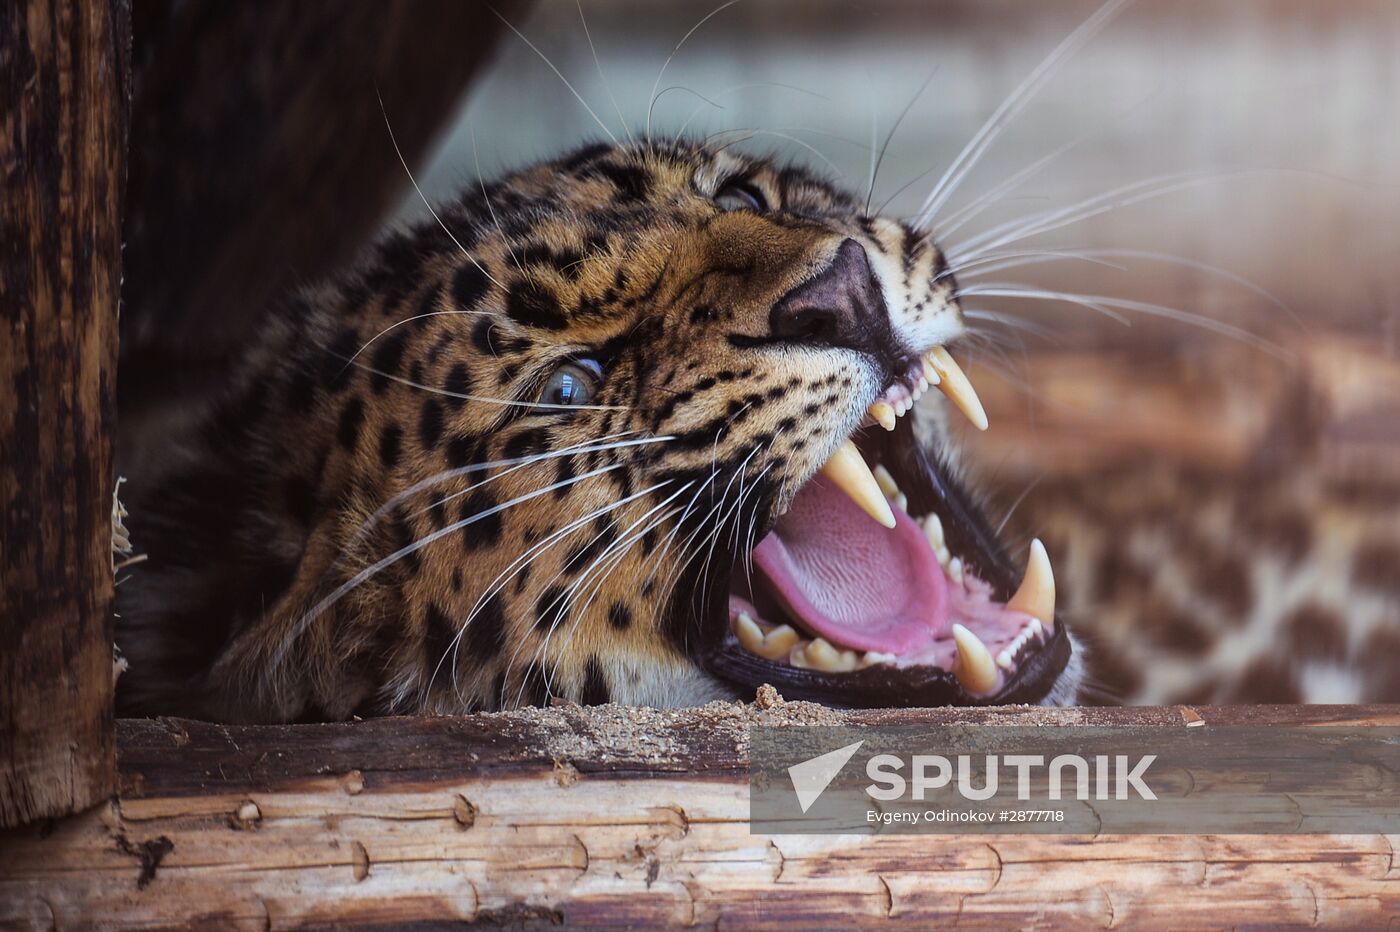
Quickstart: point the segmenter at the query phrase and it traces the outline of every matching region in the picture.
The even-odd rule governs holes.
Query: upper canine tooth
[[[894,408],[889,403],[882,400],[878,400],[870,405],[868,413],[886,432],[895,430],[897,416]]]
[[[1043,544],[1038,538],[1031,542],[1027,569],[1021,585],[1015,594],[1006,604],[1007,608],[1027,613],[1048,627],[1053,622],[1055,603],[1055,583],[1048,555]]]
[[[940,346],[929,351],[926,357],[940,377],[939,388],[979,430],[986,430],[988,426],[987,416],[981,402],[967,377],[945,348]]]
[[[891,507],[874,476],[853,442],[847,439],[835,452],[819,472],[845,493],[870,516],[887,528],[892,529],[897,525]]]
[[[994,690],[999,680],[996,666],[988,649],[977,636],[961,624],[952,625],[952,634],[957,647],[957,656],[954,663],[953,671],[957,679],[968,692],[974,694],[988,694]]]

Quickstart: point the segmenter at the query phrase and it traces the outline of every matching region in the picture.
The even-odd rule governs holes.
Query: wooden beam
[[[121,245],[120,213],[126,126],[126,63],[129,52],[129,7],[123,0],[19,0],[0,7],[0,305],[0,566],[0,826],[72,812],[106,798],[113,788],[111,515],[113,506],[112,441]]]
[[[986,723],[1181,727],[1197,715],[1208,725],[1400,724],[1400,706],[1111,709],[992,708],[843,712],[769,697],[756,705],[720,704],[685,711],[567,707],[455,718],[380,719],[361,723],[268,727],[228,727],[181,720],[119,721],[120,800],[77,818],[0,835],[0,923],[218,924],[247,927],[458,920],[489,924],[615,926],[652,924],[821,927],[949,921],[970,925],[1231,925],[1261,923],[1376,925],[1400,911],[1400,836],[1085,837],[1079,836],[762,836],[748,831],[747,752],[750,725]]]

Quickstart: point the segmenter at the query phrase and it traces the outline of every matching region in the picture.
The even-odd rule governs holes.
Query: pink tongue
[[[945,576],[920,527],[900,509],[894,509],[896,528],[886,530],[826,479],[818,476],[800,491],[788,512],[753,551],[755,568],[776,597],[810,634],[821,636],[840,647],[901,654],[946,632],[948,625],[948,591]]]

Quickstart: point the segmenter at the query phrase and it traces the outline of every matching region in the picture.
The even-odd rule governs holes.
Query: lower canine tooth
[[[870,516],[885,527],[893,529],[896,524],[892,510],[878,483],[853,442],[847,439],[836,451],[819,472],[845,493]]]
[[[883,465],[877,465],[871,472],[880,488],[881,492],[885,495],[887,499],[892,499],[899,495],[900,491],[892,476]]]
[[[968,419],[980,430],[986,430],[988,425],[986,413],[971,383],[953,358],[946,349],[940,346],[929,351],[926,357],[940,377],[939,388]]]
[[[1038,539],[1031,542],[1027,570],[1020,587],[1006,605],[1008,609],[1024,612],[1048,626],[1053,622],[1055,603],[1055,584],[1049,558],[1042,542]]]
[[[970,693],[977,695],[990,694],[995,688],[999,680],[999,675],[989,651],[980,639],[963,625],[955,623],[952,627],[952,634],[958,650],[953,669],[954,674],[963,687]]]

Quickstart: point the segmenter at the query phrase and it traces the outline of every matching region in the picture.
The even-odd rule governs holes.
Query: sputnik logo
[[[820,797],[830,783],[864,743],[863,740],[801,762],[787,769],[801,809],[804,815]]]

